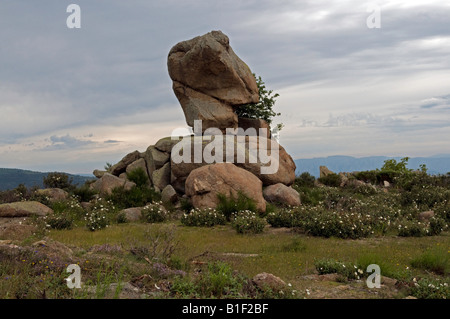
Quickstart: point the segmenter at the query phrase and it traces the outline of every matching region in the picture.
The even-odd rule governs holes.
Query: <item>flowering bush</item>
[[[413,280],[415,286],[411,290],[411,294],[417,298],[422,299],[450,299],[450,289],[449,284],[438,279],[423,279],[417,280],[415,277]]]
[[[226,223],[226,219],[225,215],[219,212],[214,209],[209,208],[207,209],[193,209],[187,214],[185,213],[181,218],[181,224],[188,226],[202,226],[211,227],[215,225],[223,225]]]
[[[335,273],[343,277],[343,279],[349,280],[353,280],[360,279],[365,275],[364,271],[357,266],[351,263],[347,263],[336,261],[332,259],[321,259],[319,260],[315,260],[314,263],[315,267],[319,274],[319,275]]]
[[[54,229],[71,229],[73,225],[73,219],[67,214],[53,214],[45,217],[47,226]]]
[[[260,217],[255,213],[246,209],[245,211],[241,211],[233,214],[232,217],[232,227],[239,233],[259,233],[263,232],[265,225],[267,224],[265,219]]]
[[[109,225],[111,215],[116,211],[116,208],[111,201],[99,198],[95,203],[92,209],[85,214],[86,227],[90,230],[94,231],[102,229]]]
[[[141,212],[142,212],[142,217],[146,222],[153,223],[163,222],[167,220],[169,216],[167,211],[162,204],[162,202],[158,202],[150,204],[149,204],[144,207]]]
[[[448,228],[448,224],[441,218],[437,217],[433,217],[428,221],[423,222],[416,220],[398,220],[398,235],[404,237],[415,237],[430,236],[437,235]]]
[[[298,215],[298,210],[294,210],[289,208],[284,208],[277,211],[268,214],[266,218],[268,223],[273,227],[293,227],[297,226],[297,222],[296,222],[298,218],[297,213]]]

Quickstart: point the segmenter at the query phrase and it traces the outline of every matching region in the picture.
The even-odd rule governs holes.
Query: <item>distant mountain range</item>
[[[385,160],[392,159],[399,161],[403,157],[397,157],[375,156],[358,158],[349,156],[331,156],[327,157],[306,159],[300,159],[294,160],[297,167],[296,170],[296,176],[304,172],[308,172],[315,177],[319,177],[319,166],[325,166],[332,171],[337,173],[342,172],[365,171],[369,170],[380,169],[383,165]],[[425,164],[428,170],[427,172],[433,175],[450,173],[450,154],[441,154],[430,157],[422,157],[410,158],[408,162],[408,168],[415,169],[419,169],[419,165]]]
[[[15,189],[19,184],[23,184],[28,187],[38,186],[42,188],[43,186],[43,180],[48,174],[48,172],[39,172],[27,170],[18,169],[0,168],[0,191],[2,190]],[[73,184],[77,185],[83,185],[87,180],[95,178],[94,176],[78,175],[67,174],[73,180]]]

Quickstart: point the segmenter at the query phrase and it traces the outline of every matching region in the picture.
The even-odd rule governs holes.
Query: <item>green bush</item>
[[[112,202],[118,207],[122,209],[133,207],[140,207],[144,206],[149,203],[160,200],[161,197],[154,189],[134,186],[128,190],[123,187],[118,187],[113,189],[110,195],[107,195],[106,198]]]
[[[415,205],[423,209],[432,209],[436,205],[442,202],[450,199],[450,190],[438,186],[422,185],[423,186],[414,185],[411,190],[407,191],[406,190],[402,191],[400,201],[403,206]]]
[[[442,218],[438,217],[432,217],[429,222],[429,230],[428,234],[429,236],[438,235],[442,232],[447,230],[449,226],[446,221]]]
[[[89,185],[88,184],[84,184],[84,185],[80,187],[76,187],[73,191],[73,194],[82,202],[88,202],[94,198],[94,197],[97,193],[95,190],[91,189]]]
[[[175,278],[170,291],[178,297],[189,298],[238,298],[236,297],[242,298],[246,282],[246,278],[243,276],[235,274],[229,265],[222,262],[218,261],[213,263],[208,263],[206,270],[201,272],[197,278],[193,280],[187,277],[181,278]]]
[[[318,177],[318,181],[323,184],[330,187],[339,187],[342,181],[342,179],[340,175],[339,174],[331,173],[327,175],[319,178]]]
[[[73,182],[72,178],[69,178],[68,174],[57,172],[51,172],[53,173],[48,173],[46,177],[43,178],[43,183],[46,188],[58,188],[66,190],[73,188],[72,182]]]
[[[283,208],[279,210],[268,214],[267,214],[266,218],[268,223],[273,227],[289,227],[289,228],[298,226],[298,224],[297,211],[289,208]]]
[[[434,212],[435,212],[435,216],[440,217],[447,221],[448,222],[450,222],[450,200],[444,200],[441,202],[436,204],[433,208]]]
[[[332,237],[356,239],[367,237],[374,233],[373,227],[378,221],[370,215],[350,212],[339,212],[320,209],[312,209],[301,214],[302,220],[300,223],[301,227],[308,233],[314,236],[328,237]]]
[[[229,193],[229,197],[224,194],[219,194],[217,195],[219,202],[216,209],[220,212],[225,216],[227,220],[231,220],[230,219],[233,213],[240,211],[244,211],[246,210],[256,212],[257,210],[255,201],[244,194],[243,192],[239,191],[236,197]]]
[[[81,220],[85,213],[85,210],[81,206],[77,198],[72,196],[68,199],[63,201],[50,202],[47,204],[53,211],[55,216],[65,216],[73,221]]]
[[[217,225],[224,225],[226,222],[226,218],[223,213],[219,212],[214,209],[193,209],[188,213],[183,214],[181,218],[181,223],[186,226],[196,226],[211,227]]]
[[[307,172],[304,172],[295,178],[294,185],[298,187],[314,187],[315,179],[315,177],[311,175],[311,174]]]
[[[111,222],[117,213],[117,208],[112,201],[99,198],[94,204],[92,208],[85,214],[85,218],[86,226],[90,231],[94,231],[102,229],[108,226]]]
[[[424,278],[417,281],[414,277],[414,286],[411,290],[411,295],[419,299],[450,299],[450,288],[448,282],[437,279],[430,279]]]
[[[228,264],[219,261],[217,262],[208,264],[208,269],[205,275],[201,277],[198,283],[200,292],[202,296],[209,297],[213,297],[220,298],[225,295],[226,296],[237,296],[241,290],[243,285],[240,277],[234,275],[232,269]]]
[[[311,205],[315,206],[320,204],[325,198],[326,194],[325,190],[322,188],[320,188],[298,187],[298,191],[300,195],[301,203],[304,205]]]
[[[405,237],[421,237],[427,235],[429,231],[428,226],[426,223],[424,223],[416,221],[408,220],[404,220],[398,224],[398,236]]]
[[[146,222],[153,223],[158,223],[166,221],[169,217],[169,215],[167,211],[162,204],[162,202],[158,202],[150,204],[149,204],[145,206],[142,210],[142,217]]]
[[[62,229],[71,229],[73,226],[73,218],[67,214],[52,214],[47,216],[46,217],[46,223],[50,228],[55,229],[61,230]]]
[[[147,188],[149,185],[149,181],[147,173],[145,171],[142,167],[139,167],[127,173],[127,179],[135,183],[138,188]]]
[[[411,266],[415,268],[433,272],[439,275],[446,275],[450,273],[450,258],[448,252],[444,249],[433,249],[425,252],[419,256],[411,260]]]
[[[233,214],[232,219],[232,226],[238,233],[243,234],[254,233],[252,234],[262,233],[267,223],[265,219],[260,217],[255,213],[247,210],[248,211],[240,211]]]
[[[365,274],[363,269],[361,269],[356,265],[349,263],[340,262],[332,259],[320,259],[314,261],[314,265],[319,275],[327,274],[331,274],[335,273],[341,276],[341,280],[353,280],[362,278]]]

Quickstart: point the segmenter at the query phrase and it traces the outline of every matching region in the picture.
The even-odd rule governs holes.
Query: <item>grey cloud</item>
[[[54,135],[49,138],[50,144],[41,149],[44,150],[51,151],[56,150],[73,149],[82,148],[88,145],[94,144],[94,142],[89,140],[84,140],[73,137],[68,134],[64,136],[58,136]]]
[[[324,121],[317,121],[313,120],[303,119],[299,127],[350,127],[371,126],[388,127],[392,127],[396,126],[403,125],[409,121],[392,116],[385,116],[377,115],[369,113],[345,113],[337,115],[329,114],[328,120]]]
[[[441,108],[450,108],[450,94],[447,95],[439,96],[428,99],[422,101],[420,108],[424,109]]]

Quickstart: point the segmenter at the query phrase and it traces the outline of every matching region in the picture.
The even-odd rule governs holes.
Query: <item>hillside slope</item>
[[[43,179],[47,176],[48,172],[39,172],[27,170],[17,169],[4,168],[0,168],[0,190],[14,189],[20,184],[24,184],[25,186],[30,187],[36,186],[43,187]],[[95,177],[91,177],[76,175],[68,174],[71,179],[73,180],[73,184],[77,184],[81,185],[86,181]]]

